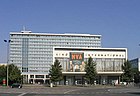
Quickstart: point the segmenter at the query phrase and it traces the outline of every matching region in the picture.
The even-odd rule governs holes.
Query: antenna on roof
[[[24,25],[23,28],[21,32],[24,33],[31,33],[31,31],[27,30],[26,29]]]
[[[26,31],[26,29],[24,25],[23,27],[23,31]]]

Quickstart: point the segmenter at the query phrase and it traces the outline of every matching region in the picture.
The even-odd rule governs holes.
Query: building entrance
[[[72,75],[70,76],[64,76],[64,85],[80,85],[84,84],[84,80],[85,81],[83,76],[82,75],[80,76],[76,75]]]

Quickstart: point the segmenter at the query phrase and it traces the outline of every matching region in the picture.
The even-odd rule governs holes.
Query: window
[[[44,75],[37,75],[34,77],[39,78],[44,78]]]
[[[30,78],[34,78],[34,75],[30,75]]]

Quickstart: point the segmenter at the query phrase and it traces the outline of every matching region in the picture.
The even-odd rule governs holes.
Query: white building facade
[[[84,84],[85,82],[85,77],[84,79],[85,71],[84,73],[85,62],[87,62],[88,58],[91,57],[92,57],[94,62],[96,62],[97,77],[96,84],[113,84],[111,83],[119,84],[120,82],[120,77],[123,72],[121,67],[127,59],[127,49],[125,48],[65,48],[55,47],[53,53],[54,51],[53,56],[54,60],[57,59],[59,60],[60,64],[61,64],[63,69],[63,73],[64,79],[60,83],[65,85],[66,84],[70,85],[79,84]]]
[[[20,32],[11,32],[10,35],[10,40],[11,40],[10,44],[9,59],[9,63],[11,64],[15,64],[21,71],[24,78],[24,83],[47,83],[49,79],[49,75],[48,77],[50,67],[53,63],[53,48],[56,47],[71,47],[71,48],[75,47],[94,48],[100,48],[101,46],[101,35],[80,34],[61,34],[43,33],[33,33],[30,31],[22,31]]]

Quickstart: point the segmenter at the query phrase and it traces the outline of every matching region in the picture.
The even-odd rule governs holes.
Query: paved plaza
[[[23,88],[22,89],[6,87],[0,87],[0,96],[121,96],[119,95],[128,96],[139,96],[140,94],[140,88],[136,87],[124,87],[108,86],[99,86],[85,87],[69,86],[61,86],[50,88],[51,87],[37,86],[23,86]]]

